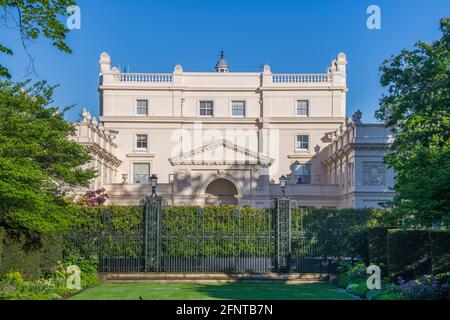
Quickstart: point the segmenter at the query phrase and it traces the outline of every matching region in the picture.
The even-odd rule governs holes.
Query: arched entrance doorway
[[[206,202],[205,200],[206,205],[216,205],[220,204],[229,205],[238,205],[238,201],[237,197],[239,193],[236,187],[232,182],[224,178],[220,178],[210,183],[206,189]]]

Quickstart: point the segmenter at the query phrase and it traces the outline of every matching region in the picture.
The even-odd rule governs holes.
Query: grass
[[[276,284],[214,284],[210,285],[192,284],[105,284],[98,287],[87,290],[73,297],[72,300],[138,300],[141,298],[144,300],[352,300],[352,296],[347,293],[339,291],[333,286],[326,284],[304,284],[298,285]]]

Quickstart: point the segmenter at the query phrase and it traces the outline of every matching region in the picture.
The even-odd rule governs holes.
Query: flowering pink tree
[[[104,188],[102,188],[95,191],[88,191],[83,197],[84,203],[88,206],[90,207],[103,206],[109,198]]]

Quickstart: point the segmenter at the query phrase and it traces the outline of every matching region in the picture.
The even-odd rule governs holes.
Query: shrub
[[[338,280],[338,285],[343,288],[347,288],[351,285],[358,284],[363,282],[366,286],[367,275],[366,270],[367,272],[367,267],[364,263],[360,262],[354,265],[347,263],[342,263],[338,268],[339,273]]]
[[[429,233],[431,245],[432,265],[432,271],[433,275],[438,276],[443,280],[450,280],[450,231],[432,231]]]
[[[352,283],[347,286],[347,291],[353,294],[363,298],[367,298],[366,297],[370,290],[369,290],[367,286],[366,281],[362,281],[357,283]]]
[[[78,290],[70,289],[67,285],[67,280],[70,275],[66,271],[68,266],[73,264],[70,262],[65,263],[60,262],[51,268],[49,277],[32,280],[24,280],[21,272],[11,272],[3,276],[0,280],[0,300],[49,300],[62,299],[65,295],[76,293]],[[82,288],[92,287],[100,283],[96,274],[95,266],[92,262],[84,261],[79,261],[78,264],[81,270],[81,284]]]
[[[326,256],[332,254],[336,257],[350,257],[355,260],[368,261],[367,224],[368,225],[373,211],[369,209],[351,210],[326,210],[322,209],[304,210],[293,209],[292,218],[293,234],[298,233],[302,230],[308,235],[320,240],[315,247],[316,254]]]
[[[40,249],[40,242],[34,235],[30,235],[8,231],[3,241],[3,250],[2,263],[0,266],[0,274],[5,274],[11,271],[19,271],[28,279],[34,278],[35,279],[41,275],[40,264],[42,256]]]
[[[428,231],[406,230],[389,230],[387,242],[387,267],[390,279],[396,279],[400,277],[407,279],[414,279],[419,276],[429,274],[431,274],[431,261],[430,244]]]
[[[387,242],[388,232],[389,228],[385,227],[376,227],[368,230],[369,257],[370,263],[379,266],[382,270],[382,274],[387,274],[386,265],[387,267]]]
[[[5,229],[1,227],[0,228],[0,271],[1,269],[2,260],[3,246],[3,241],[5,234]]]
[[[2,258],[0,266],[0,274],[4,274],[13,271],[18,271],[22,273],[26,279],[36,279],[44,275],[49,269],[53,265],[58,261],[62,259],[62,253],[63,249],[62,242],[62,237],[59,235],[49,236],[51,235],[44,236],[33,233],[18,232],[10,230],[6,230],[3,242]]]
[[[413,300],[426,300],[431,299],[435,300],[446,299],[450,292],[450,288],[449,283],[441,283],[435,279],[430,276],[423,276],[417,280],[405,280],[401,278],[399,280],[399,288],[403,295]]]
[[[68,260],[64,265],[66,270],[70,266],[79,266],[81,273],[81,286],[84,288],[88,288],[96,286],[100,284],[99,277],[98,279],[97,269],[98,261],[94,259],[90,259],[76,258],[77,259]]]
[[[401,291],[398,285],[397,285],[386,280],[383,280],[381,290],[374,290],[370,292],[367,296],[368,301],[369,300],[406,300],[407,298]]]
[[[3,276],[3,281],[4,281],[12,285],[18,286],[18,287],[22,286],[24,281],[21,273],[19,272],[10,272]]]
[[[59,298],[61,297],[55,292],[55,284],[50,280],[45,280],[25,281],[20,272],[10,272],[3,276],[0,282],[0,300],[47,300]]]

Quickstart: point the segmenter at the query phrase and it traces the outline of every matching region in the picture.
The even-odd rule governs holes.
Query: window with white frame
[[[148,148],[148,135],[142,134],[138,134],[136,137],[136,148],[139,149],[143,149],[147,150]]]
[[[296,116],[303,117],[309,117],[309,101],[307,100],[299,100],[297,101],[296,112]]]
[[[213,101],[200,101],[200,107],[199,114],[200,116],[209,117],[213,117],[214,113],[214,105]]]
[[[133,166],[133,183],[136,184],[149,184],[150,180],[150,164],[146,163],[134,163]]]
[[[311,184],[311,178],[312,174],[311,165],[309,164],[301,164],[296,166],[294,170],[294,181],[292,181],[296,184]]]
[[[296,149],[302,151],[308,151],[309,149],[309,136],[307,135],[297,135],[296,140]]]
[[[232,101],[232,116],[235,117],[245,117],[246,112],[246,108],[245,101]]]
[[[140,116],[148,116],[148,100],[137,100],[136,105],[136,114]]]

